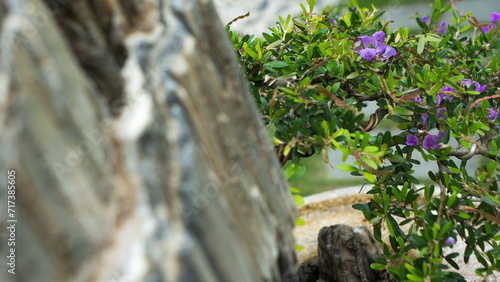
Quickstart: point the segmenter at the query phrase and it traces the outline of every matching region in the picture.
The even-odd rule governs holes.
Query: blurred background
[[[231,25],[231,29],[246,34],[254,34],[259,37],[262,32],[268,32],[268,28],[276,24],[279,15],[284,18],[289,14],[296,16],[301,10],[299,3],[303,3],[308,8],[306,0],[213,0],[219,13],[221,20],[224,25],[237,17],[250,12],[250,16]],[[342,156],[340,152],[331,150],[329,154],[329,164],[325,164],[320,156],[314,156],[309,158],[301,159],[306,168],[305,176],[289,185],[300,189],[305,196],[336,188],[352,186],[361,186],[364,182],[364,178],[352,176],[347,172],[340,171],[335,168],[340,162]],[[387,21],[395,21],[388,26],[389,30],[400,27],[407,27],[415,32],[418,28],[415,19],[417,13],[423,16],[430,16],[432,9],[429,5],[434,4],[435,0],[357,0],[358,4],[362,7],[371,7],[372,3],[376,7],[386,11],[380,20]],[[491,12],[500,12],[500,0],[454,0],[455,5],[460,13],[465,14],[471,11],[480,23],[489,23]],[[341,10],[346,9],[348,1],[338,0],[317,0],[315,10],[320,11],[328,5],[332,8],[337,7]],[[422,184],[428,181],[428,170],[433,170],[438,168],[426,166],[424,162],[420,157],[422,164],[416,168],[414,176],[420,179]],[[394,123],[387,121],[381,123],[374,132],[395,128]],[[468,168],[472,172],[483,160],[477,156],[469,161]],[[451,22],[451,12],[447,12],[439,21]],[[442,6],[448,5],[451,0],[441,0]],[[369,107],[367,116],[377,108]],[[352,163],[353,159],[348,159],[345,163]],[[399,133],[397,129],[393,132]],[[415,152],[416,156],[420,154]]]

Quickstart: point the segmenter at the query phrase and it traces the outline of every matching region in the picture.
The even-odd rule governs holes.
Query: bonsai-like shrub
[[[465,263],[473,254],[482,266],[476,270],[477,275],[484,277],[500,268],[498,242],[500,238],[499,156],[498,148],[500,144],[498,115],[500,106],[500,63],[498,59],[500,40],[499,13],[491,13],[491,22],[481,23],[470,13],[463,16],[453,4],[445,6],[436,0],[431,16],[415,17],[421,30],[412,35],[407,28],[389,28],[389,24],[377,20],[384,13],[376,9],[361,8],[353,1],[342,15],[328,7],[320,12],[313,12],[315,0],[308,0],[308,9],[303,4],[300,16],[283,18],[261,38],[250,35],[242,36],[230,30],[230,35],[252,92],[283,166],[287,163],[285,173],[286,179],[295,179],[305,172],[300,159],[315,154],[321,154],[325,162],[334,164],[339,169],[364,178],[374,186],[367,192],[374,195],[370,203],[354,205],[373,226],[374,236],[383,246],[385,257],[379,258],[372,268],[389,271],[398,280],[424,281],[429,279],[455,281],[463,278],[443,263],[459,268],[454,260],[459,253],[444,254],[444,250],[454,245],[459,236],[467,243],[464,255]],[[475,171],[467,171],[466,163],[480,154],[485,160]],[[420,180],[413,176],[415,166],[428,166],[428,179]],[[342,150],[343,160],[328,160],[327,149]],[[371,133],[383,120],[394,129]],[[390,236],[387,244],[382,239],[381,228],[386,228]],[[376,111],[367,113],[368,103],[376,104]],[[410,259],[406,254],[411,250],[418,255]],[[345,163],[349,155],[355,160],[352,164]],[[422,156],[424,164],[413,157],[418,154]],[[442,15],[445,21],[437,22]]]

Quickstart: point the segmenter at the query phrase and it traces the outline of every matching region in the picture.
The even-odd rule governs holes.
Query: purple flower
[[[361,46],[357,46],[356,48],[355,46],[354,52],[356,53],[360,53],[361,49]]]
[[[397,53],[397,51],[392,47],[388,45],[386,45],[385,48],[385,50],[382,56],[386,58],[384,59],[387,59],[391,57],[396,55]]]
[[[482,27],[481,28],[481,29],[484,34],[488,34],[486,33],[490,32],[492,26],[494,30],[496,33],[496,25],[494,24],[490,24],[490,25]]]
[[[443,87],[441,91],[456,92],[456,91],[446,86],[443,86]]]
[[[422,17],[420,20],[421,22],[426,24],[428,26],[430,22],[430,16],[424,16],[426,17]]]
[[[422,113],[421,115],[420,122],[422,126],[425,126],[426,125],[426,121],[428,116],[426,113]]]
[[[439,131],[438,135],[436,137],[437,139],[441,139],[443,135],[443,131]]]
[[[423,102],[422,98],[419,96],[418,96],[412,100],[415,102],[415,103],[420,104]]]
[[[445,30],[444,30],[446,26],[446,22],[445,21],[441,21],[440,25],[440,29],[439,27],[438,32],[442,33],[443,35],[445,32]]]
[[[427,150],[432,149],[436,149],[438,146],[438,144],[435,136],[431,134],[430,134],[426,136],[423,141],[423,147]]]
[[[364,35],[357,38],[361,41],[361,42],[364,48],[369,48],[370,43],[372,40],[372,38],[366,35]]]
[[[448,237],[445,241],[445,244],[450,245],[451,245],[455,244],[456,240],[452,237]]]
[[[371,62],[371,61],[376,55],[376,50],[372,48],[368,48],[361,50],[360,53],[361,56],[368,61]]]
[[[497,113],[494,108],[489,108],[489,112],[488,119],[490,119],[492,121],[497,117]]]
[[[463,79],[462,81],[461,79],[461,84],[467,87],[468,88],[470,88],[472,84],[472,80],[470,79]]]
[[[334,22],[334,19],[330,19],[329,21],[331,25],[332,24],[333,26]]]
[[[373,39],[381,43],[383,43],[385,37],[385,33],[382,31],[377,31],[379,32],[375,32],[372,36]]]
[[[483,92],[485,90],[486,86],[486,83],[485,85],[481,85],[477,82],[474,82],[475,87],[475,91],[479,92]]]
[[[436,98],[436,106],[440,104],[442,99],[441,95],[437,95]]]
[[[438,108],[437,110],[437,114],[438,118],[443,119],[444,119],[442,115],[442,113],[446,111],[444,108]]]
[[[490,16],[490,21],[491,19],[492,23],[497,24],[499,19],[500,19],[500,13],[496,12],[493,12]]]
[[[385,50],[385,46],[384,44],[379,42],[375,40],[373,40],[372,39],[371,44],[376,50],[378,55],[379,54],[382,54]]]
[[[406,140],[406,145],[411,146],[415,146],[419,145],[419,141],[417,137],[411,134],[408,134]]]

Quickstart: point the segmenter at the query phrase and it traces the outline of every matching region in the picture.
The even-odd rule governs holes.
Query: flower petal
[[[381,43],[383,43],[385,36],[385,35],[384,31],[377,31],[379,32],[375,32],[372,36],[373,39]]]
[[[422,144],[425,149],[427,150],[432,149],[436,149],[438,146],[438,144],[435,136],[431,134],[428,134],[424,139]]]
[[[445,32],[445,30],[444,30],[446,26],[446,22],[445,21],[441,21],[440,25],[440,29],[439,27],[438,32],[442,33],[443,35]]]
[[[406,145],[411,146],[415,146],[419,145],[419,141],[417,137],[411,134],[408,134],[406,140]]]
[[[366,35],[364,35],[357,38],[361,41],[361,42],[364,48],[369,48],[370,43],[372,40],[372,38]]]
[[[493,12],[490,16],[490,21],[491,19],[492,23],[497,24],[498,22],[499,19],[500,21],[500,13],[496,12]]]
[[[370,62],[376,55],[376,50],[372,48],[367,48],[360,51],[360,55],[365,59]]]

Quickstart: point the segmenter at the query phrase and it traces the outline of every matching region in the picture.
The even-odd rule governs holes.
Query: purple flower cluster
[[[473,84],[474,86],[474,91],[480,92],[480,93],[484,91],[486,87],[486,85],[481,85],[477,82],[474,81],[470,79],[463,79],[461,82],[461,84],[467,88],[468,90],[472,90],[471,88]]]
[[[438,139],[442,136],[442,132],[440,132],[437,137],[431,134],[426,135],[424,139],[423,140],[422,145],[426,150],[435,149],[439,146],[437,139]],[[418,137],[412,134],[408,134],[406,138],[406,145],[411,146],[417,146],[419,145],[419,141]]]
[[[487,26],[481,27],[482,32],[485,34],[489,32],[490,32],[491,28],[493,28],[496,34],[497,30],[496,28],[498,23],[498,22],[500,19],[500,13],[496,12],[493,12],[490,16],[491,24]]]
[[[397,54],[396,50],[392,47],[383,43],[385,38],[385,34],[382,30],[374,33],[370,38],[370,36],[364,35],[359,37],[358,45],[354,50],[354,51],[359,53],[364,59],[370,62],[377,56],[379,56],[380,60],[386,60],[391,57]],[[360,49],[362,45],[363,49]]]

